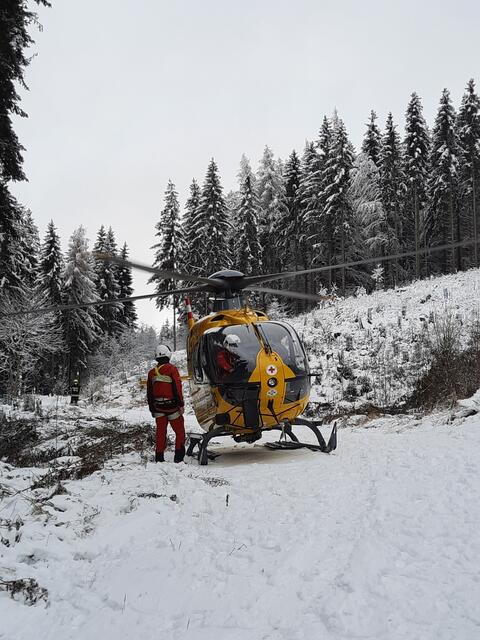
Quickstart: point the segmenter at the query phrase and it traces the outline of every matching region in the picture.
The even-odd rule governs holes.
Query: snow
[[[85,390],[78,407],[69,405],[68,398],[41,398],[44,415],[32,452],[54,450],[50,463],[36,467],[18,467],[0,460],[0,640],[86,640],[96,636],[106,640],[191,640],[353,640],[472,640],[480,636],[480,478],[480,391],[451,408],[423,417],[411,414],[345,417],[340,425],[338,450],[329,455],[307,451],[273,451],[262,446],[273,434],[250,446],[221,438],[211,446],[222,455],[204,468],[191,459],[180,465],[173,464],[173,450],[167,451],[165,464],[153,464],[153,452],[126,447],[124,453],[108,457],[98,470],[82,478],[48,483],[48,474],[62,469],[71,472],[81,465],[81,445],[96,442],[91,430],[108,427],[126,433],[153,424],[144,401],[145,390],[139,384],[139,376],[148,369],[148,363],[136,363],[128,379],[121,375]],[[323,365],[322,384],[314,385],[314,400],[330,400],[336,407],[356,408],[344,400],[337,366],[340,353],[358,379],[364,369],[372,370],[371,351],[377,342],[386,345],[390,368],[424,329],[431,314],[449,309],[463,319],[461,341],[465,345],[467,318],[477,309],[478,270],[347,300],[293,320],[308,344],[313,367]],[[5,582],[31,578],[49,593],[29,607],[21,591],[12,598],[5,590]],[[396,399],[413,387],[418,362],[412,360],[389,391]],[[187,400],[187,431],[198,429]],[[174,354],[181,373],[185,373],[185,353]],[[373,393],[385,372],[372,375]],[[300,426],[295,430],[303,441],[311,438]]]
[[[32,578],[49,591],[48,606],[41,601],[30,607],[0,591],[0,639],[7,640],[88,639],[155,638],[304,640],[313,638],[460,639],[479,637],[480,512],[480,419],[477,414],[464,418],[460,407],[456,412],[437,413],[421,421],[411,416],[384,417],[359,427],[357,419],[340,432],[338,450],[329,456],[308,451],[283,452],[221,440],[217,446],[222,456],[205,468],[191,460],[185,465],[172,465],[170,451],[163,466],[143,461],[135,452],[113,458],[100,470],[81,480],[64,481],[65,493],[48,498],[53,489],[27,490],[39,469],[18,469],[0,462],[0,486],[11,491],[0,504],[1,532],[0,571],[3,579]],[[10,531],[3,526],[6,520],[22,523]]]

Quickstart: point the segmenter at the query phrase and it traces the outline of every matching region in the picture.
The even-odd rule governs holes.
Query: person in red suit
[[[228,334],[224,340],[223,347],[217,352],[217,368],[222,378],[234,372],[240,361],[240,357],[238,351],[241,341],[237,335],[233,334]]]
[[[183,414],[184,408],[182,385],[178,369],[170,363],[171,349],[166,345],[159,345],[156,350],[155,358],[158,365],[148,372],[147,385],[147,399],[150,411],[156,422],[156,439],[155,462],[163,462],[167,441],[167,426],[169,422],[176,435],[174,463],[178,463],[183,461],[185,454],[185,431]]]

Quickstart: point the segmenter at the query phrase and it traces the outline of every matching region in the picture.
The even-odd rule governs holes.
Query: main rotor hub
[[[209,276],[209,277],[217,281],[222,281],[223,286],[219,286],[216,282],[212,287],[215,292],[222,291],[225,295],[225,297],[230,297],[239,292],[245,287],[244,280],[245,276],[242,272],[234,270],[221,270]]]

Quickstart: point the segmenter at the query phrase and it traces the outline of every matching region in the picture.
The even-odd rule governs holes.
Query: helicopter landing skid
[[[209,460],[214,460],[221,455],[221,454],[208,451],[207,446],[210,440],[218,436],[232,435],[222,427],[218,427],[204,434],[190,434],[189,439],[189,444],[186,453],[186,455],[191,457],[196,456],[200,465],[207,465]],[[198,446],[198,452],[194,452]]]
[[[318,427],[321,425],[321,422],[313,422],[302,418],[298,418],[294,421],[293,425],[301,425],[309,427],[315,434],[318,441],[318,445],[300,442],[293,432],[291,423],[286,421],[273,429],[280,430],[282,434],[279,441],[275,442],[267,442],[264,446],[270,449],[279,450],[288,450],[306,448],[312,451],[319,451],[325,453],[329,453],[337,448],[337,426],[335,421],[327,444]],[[286,440],[287,435],[292,441]]]

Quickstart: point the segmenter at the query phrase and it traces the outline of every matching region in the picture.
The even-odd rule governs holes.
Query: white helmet
[[[155,358],[157,359],[161,358],[166,357],[170,359],[172,352],[170,348],[167,345],[161,344],[157,346],[155,353]]]
[[[232,334],[230,334],[225,337],[224,344],[225,348],[237,347],[241,344],[241,340],[238,335]]]

